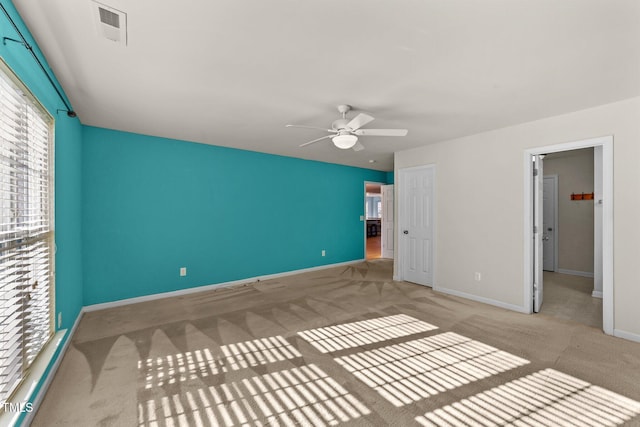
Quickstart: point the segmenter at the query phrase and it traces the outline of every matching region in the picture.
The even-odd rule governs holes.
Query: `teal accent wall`
[[[83,302],[82,263],[81,213],[81,178],[82,126],[77,118],[73,119],[67,116],[65,111],[58,113],[57,110],[66,108],[25,46],[7,40],[6,44],[0,43],[0,55],[55,119],[55,241],[56,245],[55,314],[62,313],[62,323],[60,329],[71,328],[79,315]],[[33,38],[11,2],[7,0],[0,0],[49,72],[55,78]],[[4,15],[0,10],[0,37],[20,38]],[[42,384],[40,383],[33,392],[30,401],[36,396]],[[59,356],[57,352],[51,363]]]
[[[386,172],[386,183],[389,184],[394,184],[394,171],[388,171],[390,172]]]
[[[364,181],[384,181],[387,173],[370,170],[135,134],[86,126],[83,130],[83,196],[84,304],[88,305],[336,263],[364,258],[364,228],[359,216],[364,214]],[[179,277],[179,267],[187,267],[187,277]]]
[[[63,111],[56,120],[55,175],[55,205],[56,279],[55,305],[56,309],[56,323],[58,318],[58,314],[62,312],[62,323],[59,329],[68,329],[72,327],[83,305],[83,284],[82,280],[83,262],[83,255],[81,226],[82,220],[81,210],[82,178],[81,174],[82,128],[78,119],[68,118]]]

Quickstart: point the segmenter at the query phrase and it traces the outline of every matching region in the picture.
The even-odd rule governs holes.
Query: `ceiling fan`
[[[374,120],[374,117],[364,113],[359,113],[355,118],[348,120],[345,115],[353,108],[349,105],[344,104],[336,106],[342,118],[334,121],[330,129],[301,125],[286,124],[286,127],[291,127],[315,129],[323,130],[332,133],[330,134],[299,145],[303,147],[325,139],[330,138],[336,147],[343,149],[353,148],[354,151],[360,151],[365,148],[358,140],[358,136],[404,136],[408,134],[408,129],[362,129],[362,127]]]

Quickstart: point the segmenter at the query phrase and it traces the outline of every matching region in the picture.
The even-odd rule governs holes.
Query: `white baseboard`
[[[618,329],[614,329],[614,331],[613,336],[621,338],[626,339],[631,341],[640,342],[640,335],[625,331],[623,331]]]
[[[331,264],[267,275],[208,285],[198,286],[190,288],[147,295],[139,297],[129,298],[110,302],[94,304],[83,307],[83,312],[90,312],[132,304],[185,295],[223,288],[279,278],[304,273],[348,265],[365,261],[365,259],[360,259],[339,263]]]
[[[591,272],[586,272],[573,270],[565,269],[560,269],[560,268],[556,270],[557,273],[584,277],[593,278],[595,273]]]
[[[26,414],[22,422],[23,425],[30,425],[51,383],[70,344],[72,338],[84,313],[84,309],[82,308],[70,330],[60,330],[55,334],[62,334],[62,337],[56,338],[54,335],[54,339],[60,339],[66,336],[66,340],[63,345],[56,359],[47,374],[37,394],[32,401],[32,411],[27,413]],[[38,381],[34,382],[37,384]],[[46,371],[46,366],[44,368]]]
[[[434,287],[433,289],[434,291],[456,296],[475,301],[495,306],[509,310],[518,312],[526,314],[529,314],[529,312],[525,307],[483,297],[451,289],[439,287]]]
[[[603,292],[601,291],[595,291],[595,289],[592,293],[592,297],[597,298],[603,299]]]

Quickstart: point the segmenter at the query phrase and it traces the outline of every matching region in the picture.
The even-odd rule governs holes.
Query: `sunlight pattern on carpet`
[[[337,358],[336,361],[360,380],[376,391],[395,406],[399,407],[527,364],[529,361],[452,332],[449,332]]]
[[[417,417],[415,421],[426,427],[482,426],[500,426],[505,425],[528,426],[538,425],[553,426],[567,425],[576,426],[614,426],[622,424],[640,414],[640,403],[605,389],[552,369],[546,369],[475,395],[471,397]]]
[[[281,336],[274,336],[226,345],[220,347],[221,354],[215,356],[209,348],[200,349],[166,356],[149,358],[138,362],[138,368],[143,374],[146,383],[145,388],[165,385],[197,378],[204,378],[221,373],[283,361],[302,357],[298,350],[289,343]]]
[[[209,425],[230,427],[238,425],[279,426],[330,426],[354,420],[372,412],[339,384],[315,365],[311,364],[298,368],[284,370],[209,387],[202,386],[186,388],[178,394],[158,396],[138,405],[139,426],[157,427],[166,425],[197,426]]]
[[[329,353],[393,339],[434,330],[438,327],[404,314],[390,316],[342,324],[298,332],[298,334],[322,353]]]

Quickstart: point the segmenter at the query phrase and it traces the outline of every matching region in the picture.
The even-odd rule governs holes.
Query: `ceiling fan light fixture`
[[[358,141],[358,137],[356,135],[348,134],[340,134],[333,137],[332,140],[335,146],[341,149],[349,149],[353,147],[356,143]]]

